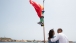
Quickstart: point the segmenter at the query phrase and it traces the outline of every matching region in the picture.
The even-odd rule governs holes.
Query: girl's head
[[[48,39],[53,38],[54,34],[55,34],[53,29],[51,29],[48,34],[49,35]]]

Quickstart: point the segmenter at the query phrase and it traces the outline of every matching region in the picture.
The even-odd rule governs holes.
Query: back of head
[[[52,29],[51,29],[48,34],[49,35],[48,40],[51,38],[53,38],[54,34],[54,30]]]
[[[60,33],[64,31],[60,28],[58,28],[57,33]]]

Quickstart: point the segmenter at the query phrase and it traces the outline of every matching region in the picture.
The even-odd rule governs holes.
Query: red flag
[[[39,4],[31,0],[29,0],[30,4],[33,4],[31,5],[35,8],[35,12],[36,11],[39,18],[40,18],[42,14],[43,6],[42,6]]]

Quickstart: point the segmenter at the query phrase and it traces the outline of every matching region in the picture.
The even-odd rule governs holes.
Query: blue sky
[[[28,40],[26,39],[31,40],[35,39],[38,40],[43,40],[43,30],[41,26],[36,23],[40,20],[39,19],[33,7],[29,4],[29,0],[0,0],[0,37],[5,37],[3,36],[8,37],[9,37],[13,39],[23,39]],[[48,36],[48,31],[53,28],[54,28],[55,31],[55,33],[58,28],[62,28],[64,32],[63,33],[67,35],[69,40],[71,40],[76,41],[76,37],[75,39],[76,33],[76,0],[45,0],[45,15],[44,13],[45,19],[45,25],[46,37],[46,41]],[[41,4],[42,4],[42,0],[33,0],[35,1]]]

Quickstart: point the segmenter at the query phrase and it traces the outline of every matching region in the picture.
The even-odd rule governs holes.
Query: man
[[[63,31],[60,27],[57,31],[58,35],[56,37],[52,38],[51,39],[52,42],[54,42],[58,40],[59,40],[59,43],[69,43],[69,41],[66,36],[66,35],[62,33]]]

